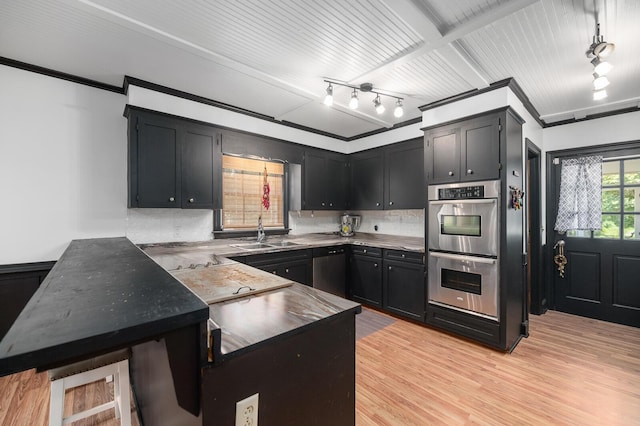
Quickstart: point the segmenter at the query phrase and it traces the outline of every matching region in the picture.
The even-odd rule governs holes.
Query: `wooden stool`
[[[124,349],[58,368],[48,370],[48,374],[51,381],[51,389],[49,426],[61,426],[98,413],[111,408],[115,408],[115,417],[120,419],[122,426],[130,426],[131,424],[128,357],[129,359],[129,349]],[[103,379],[110,379],[112,375],[114,383],[114,400],[64,418],[64,403],[66,390],[80,386]]]

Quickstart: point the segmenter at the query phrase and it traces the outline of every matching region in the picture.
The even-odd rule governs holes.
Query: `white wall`
[[[126,120],[122,115],[126,99],[122,95],[4,66],[0,66],[0,168],[0,183],[2,198],[0,213],[0,264],[57,260],[72,239],[81,238],[124,236],[126,223],[126,199],[127,153]]]

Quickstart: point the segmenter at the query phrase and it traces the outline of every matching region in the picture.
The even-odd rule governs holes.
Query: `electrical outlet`
[[[258,412],[259,392],[236,403],[236,419],[235,426],[258,426]]]

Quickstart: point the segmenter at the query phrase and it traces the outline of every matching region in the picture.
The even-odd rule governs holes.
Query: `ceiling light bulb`
[[[607,77],[605,76],[598,76],[597,74],[593,74],[595,78],[593,82],[594,88],[597,91],[603,89],[609,85],[610,83]]]
[[[596,57],[591,62],[594,66],[594,72],[598,74],[598,76],[603,76],[607,74],[613,67],[611,64],[606,61],[601,60],[600,58]]]
[[[330,82],[329,85],[326,90],[326,95],[324,100],[324,104],[328,106],[331,106],[333,103],[333,87]]]
[[[593,100],[598,101],[596,100],[601,100],[607,97],[607,93],[606,90],[601,90],[597,91],[594,91],[593,96]]]
[[[357,92],[354,88],[353,94],[352,92],[351,98],[349,104],[349,108],[352,109],[357,109],[358,107],[358,97]]]
[[[397,119],[398,118],[402,117],[404,113],[403,108],[402,102],[399,98],[396,103],[396,106],[394,110],[394,115]]]
[[[383,114],[385,110],[385,108],[380,99],[380,97],[378,94],[374,100],[375,111],[376,109],[377,114]]]

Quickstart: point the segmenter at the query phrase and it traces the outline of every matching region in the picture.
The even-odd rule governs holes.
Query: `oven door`
[[[429,249],[436,250],[498,256],[498,203],[496,198],[488,198],[487,199],[445,200],[429,201],[428,218]]]
[[[428,277],[429,302],[448,307],[453,307],[498,321],[498,259],[436,252],[429,252]]]

